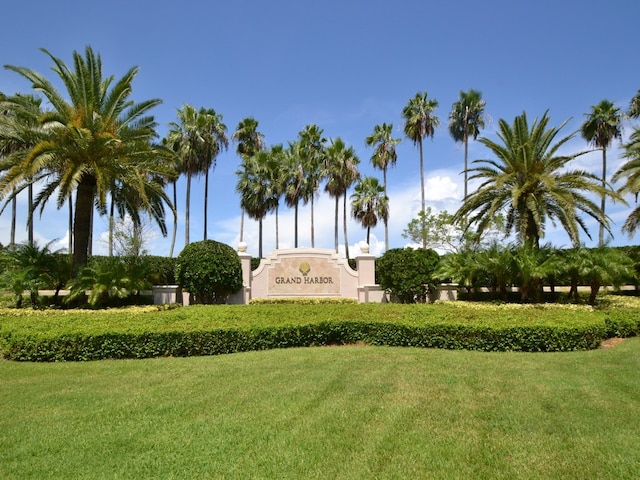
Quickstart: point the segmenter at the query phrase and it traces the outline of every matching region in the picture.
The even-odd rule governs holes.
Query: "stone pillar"
[[[358,274],[358,287],[375,285],[375,256],[369,253],[369,245],[364,242],[361,246],[361,254],[356,257],[356,267]]]
[[[242,299],[240,303],[244,304],[248,304],[251,297],[251,282],[252,278],[251,261],[251,255],[247,253],[247,244],[244,242],[240,242],[238,246],[238,254],[240,258],[242,266],[243,286],[241,290],[242,294]]]

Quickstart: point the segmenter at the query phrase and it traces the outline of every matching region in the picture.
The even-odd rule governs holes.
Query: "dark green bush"
[[[416,249],[408,248],[400,249],[389,249],[384,255],[377,260],[377,269],[378,281],[381,287],[390,291],[402,303],[426,302],[428,292],[435,290],[436,284],[434,274],[438,265],[439,255],[433,249]]]
[[[243,285],[241,260],[233,248],[225,244],[211,240],[206,240],[188,244],[178,256],[176,264],[176,279],[179,285],[192,296],[193,303],[224,303],[228,296],[238,291]]]

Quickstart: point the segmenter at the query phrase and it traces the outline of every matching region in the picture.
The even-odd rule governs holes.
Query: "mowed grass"
[[[41,364],[0,361],[0,479],[82,479],[331,478],[441,478],[480,479],[593,478],[630,479],[640,477],[640,338],[632,338],[611,349],[564,353],[498,353],[362,346],[324,347],[265,351],[207,357]]]

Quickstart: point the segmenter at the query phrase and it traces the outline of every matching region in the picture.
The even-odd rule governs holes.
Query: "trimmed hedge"
[[[526,308],[516,309],[497,306],[478,310],[463,306],[375,304],[355,305],[284,305],[218,306],[214,307],[198,306],[160,311],[151,307],[105,312],[78,313],[62,315],[58,312],[46,312],[34,317],[0,315],[0,355],[6,359],[24,361],[67,361],[175,356],[211,355],[265,349],[361,343],[373,345],[403,346],[491,351],[516,351],[539,352],[596,349],[608,335],[627,336],[640,334],[639,309],[632,309],[629,317],[624,311],[604,312],[580,309],[579,314],[558,308]]]

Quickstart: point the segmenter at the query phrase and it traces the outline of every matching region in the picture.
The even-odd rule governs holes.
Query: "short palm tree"
[[[607,218],[590,198],[591,194],[606,195],[621,199],[616,193],[599,185],[598,177],[586,171],[567,169],[568,163],[580,154],[558,155],[558,150],[571,139],[573,134],[555,141],[565,121],[560,127],[548,128],[549,118],[546,113],[529,127],[525,112],[515,118],[511,125],[503,119],[499,120],[498,142],[484,137],[478,140],[492,151],[497,159],[483,159],[474,161],[478,166],[470,170],[472,179],[482,180],[480,187],[470,195],[453,217],[456,222],[466,219],[477,227],[479,235],[499,213],[506,212],[506,235],[514,230],[520,243],[525,246],[538,248],[540,239],[544,237],[546,221],[557,222],[564,228],[573,244],[579,244],[579,230],[589,233],[584,221],[579,212],[583,213],[609,228]]]
[[[349,247],[347,235],[347,191],[358,179],[360,175],[358,169],[359,160],[353,147],[347,147],[344,141],[339,137],[332,141],[326,151],[325,168],[327,176],[327,181],[325,188],[329,195],[335,198],[335,216],[334,241],[336,252],[339,250],[338,226],[339,208],[339,203],[340,197],[343,197],[343,224],[345,248],[345,255],[348,260],[349,256]]]
[[[421,197],[421,211],[424,212],[426,207],[425,200],[424,168],[423,153],[423,138],[428,137],[433,138],[436,129],[440,124],[440,120],[432,113],[439,104],[435,99],[427,99],[427,93],[418,92],[413,99],[412,97],[404,108],[402,114],[405,121],[404,130],[405,135],[419,147],[420,161]],[[423,248],[426,248],[426,240],[423,240]]]
[[[73,69],[47,51],[43,51],[54,63],[53,70],[64,85],[68,98],[63,97],[57,88],[41,74],[27,68],[14,66],[4,67],[21,75],[31,82],[34,89],[46,97],[52,109],[40,122],[42,128],[47,130],[47,135],[33,147],[25,158],[12,164],[0,181],[0,199],[12,192],[15,186],[27,183],[30,179],[43,180],[44,185],[34,202],[34,208],[40,206],[41,210],[52,195],[56,195],[58,209],[75,194],[76,202],[73,233],[74,241],[73,261],[76,268],[87,263],[91,234],[90,227],[94,204],[101,210],[106,209],[107,199],[115,180],[121,181],[140,193],[138,209],[148,210],[153,208],[146,194],[148,184],[153,176],[171,175],[165,162],[157,160],[167,155],[166,150],[154,143],[156,122],[148,112],[162,101],[155,99],[137,103],[131,99],[132,83],[138,71],[134,66],[120,79],[114,83],[114,76],[103,77],[101,58],[88,46],[83,57],[78,51],[73,53]],[[170,204],[169,198],[161,192],[162,202]],[[163,219],[160,225],[162,233],[167,234]]]
[[[606,154],[614,139],[622,137],[622,115],[619,108],[615,107],[613,103],[607,100],[602,100],[601,102],[591,107],[591,111],[584,122],[581,127],[581,133],[584,139],[591,143],[597,148],[602,150],[602,171],[601,182],[603,191],[607,184],[607,177],[606,173],[607,163],[607,159]],[[601,222],[599,232],[599,242],[598,244],[601,248],[604,244],[604,225]],[[601,212],[605,214],[606,197],[604,193],[601,196]]]
[[[401,140],[392,137],[393,125],[384,123],[381,125],[376,125],[372,134],[367,137],[365,141],[366,145],[374,148],[374,152],[371,158],[372,165],[377,168],[383,171],[383,184],[385,196],[388,196],[387,191],[387,171],[389,166],[394,166],[397,160],[396,146]],[[388,222],[385,220],[385,250],[389,250],[389,241]]]
[[[264,135],[257,130],[258,126],[258,121],[252,117],[246,117],[239,122],[234,133],[232,134],[231,139],[237,146],[236,152],[241,157],[242,162],[246,162],[248,158],[265,149],[266,145]],[[239,241],[243,242],[244,220],[244,209],[241,209],[241,220]]]
[[[388,197],[384,194],[384,188],[380,183],[377,178],[371,177],[364,177],[356,184],[354,193],[351,197],[352,216],[362,224],[363,228],[367,228],[366,242],[370,244],[370,232],[371,228],[376,226],[379,220],[385,221],[388,219],[389,207]]]
[[[486,103],[482,98],[482,92],[471,89],[466,92],[461,91],[459,100],[453,103],[452,110],[449,115],[449,131],[454,141],[464,143],[464,198],[466,199],[468,195],[468,142],[470,137],[475,140],[479,134],[481,129],[485,127],[485,117],[484,108]]]

